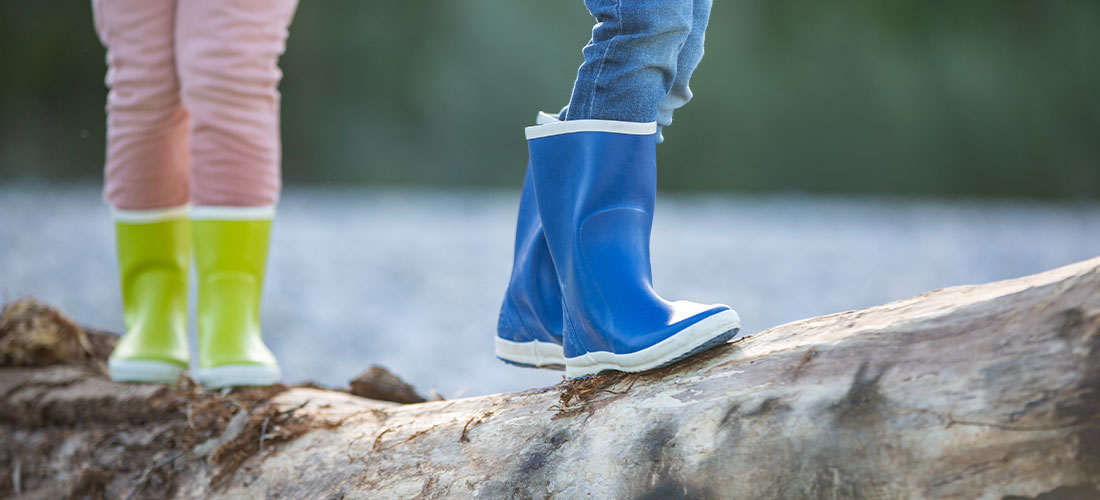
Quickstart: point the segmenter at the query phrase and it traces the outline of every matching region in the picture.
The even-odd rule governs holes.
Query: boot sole
[[[218,389],[228,387],[253,386],[267,386],[277,383],[281,376],[280,368],[276,366],[258,365],[228,365],[204,369],[199,369],[196,373],[196,377],[202,386],[207,389]]]
[[[515,342],[495,337],[495,353],[498,358],[507,363],[521,367],[565,370],[565,360],[562,346],[554,343],[538,341],[520,342]]]
[[[728,310],[707,317],[672,336],[648,348],[628,354],[616,354],[604,351],[592,352],[565,360],[567,378],[579,378],[596,374],[606,370],[614,370],[626,372],[641,372],[669,365],[709,349],[716,347],[737,336],[740,330],[740,318],[734,310]]]
[[[108,359],[109,376],[111,381],[119,382],[173,384],[177,382],[180,375],[186,372],[186,368],[174,363],[151,360],[136,360],[128,359],[118,360]]]

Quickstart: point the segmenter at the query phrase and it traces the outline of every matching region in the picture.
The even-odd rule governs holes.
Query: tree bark
[[[449,498],[1028,499],[1100,499],[1100,257],[1033,276],[984,285],[949,288],[865,310],[844,312],[775,327],[658,371],[641,375],[609,374],[524,392],[406,405],[374,401],[335,391],[304,387],[204,393],[185,382],[180,388],[111,384],[96,363],[1,368],[0,377],[0,494],[26,498],[307,498],[332,499]]]

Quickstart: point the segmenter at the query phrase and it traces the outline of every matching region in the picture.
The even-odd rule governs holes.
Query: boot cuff
[[[180,205],[182,206],[151,209],[144,209],[136,210],[111,208],[112,216],[114,221],[122,223],[133,224],[152,223],[170,220],[185,219],[189,216],[191,209],[190,205]]]
[[[525,133],[528,140],[551,136],[580,132],[603,132],[632,135],[648,135],[655,134],[657,129],[657,122],[629,122],[609,120],[575,120],[550,123],[525,128]]]
[[[269,205],[265,206],[242,207],[224,206],[198,206],[193,209],[191,215],[192,220],[238,220],[242,221],[253,220],[270,220],[274,218],[276,210],[274,205]]]

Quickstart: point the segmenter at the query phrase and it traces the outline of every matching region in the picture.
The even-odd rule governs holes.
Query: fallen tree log
[[[1021,499],[1100,499],[1100,258],[1036,275],[987,285],[949,288],[881,306],[810,319],[772,328],[657,372],[639,375],[611,374],[518,393],[403,405],[374,401],[331,390],[280,387],[205,394],[186,383],[178,388],[113,384],[105,379],[94,355],[79,355],[77,364],[0,368],[0,494],[24,498],[317,498],[321,499],[464,498]],[[0,341],[25,332],[30,321],[0,321]],[[99,341],[84,340],[84,352],[94,352]],[[48,313],[30,313],[49,329]]]

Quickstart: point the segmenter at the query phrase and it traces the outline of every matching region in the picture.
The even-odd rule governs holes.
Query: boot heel
[[[107,362],[111,381],[121,382],[175,384],[178,380],[180,375],[186,372],[186,367],[175,363],[150,360],[126,359],[111,359]]]
[[[196,377],[201,385],[207,389],[218,389],[226,387],[251,386],[266,386],[279,382],[281,375],[279,367],[270,365],[225,365],[216,367],[197,370]]]
[[[513,342],[497,337],[495,341],[495,353],[498,358],[510,364],[526,367],[562,370],[566,368],[562,345],[535,340],[524,342]]]

